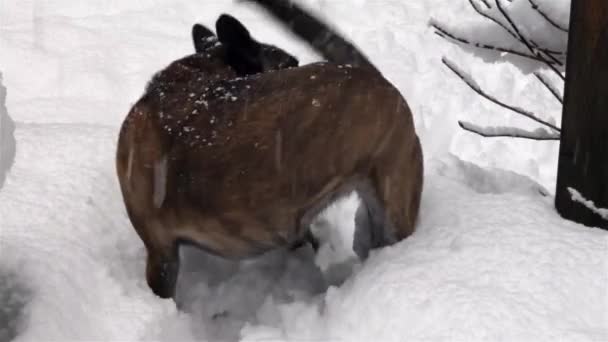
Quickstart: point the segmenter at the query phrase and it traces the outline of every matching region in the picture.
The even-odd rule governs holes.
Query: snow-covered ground
[[[193,50],[188,31],[195,21],[211,25],[221,12],[231,13],[243,21],[258,39],[278,45],[296,55],[305,63],[319,58],[255,8],[227,0],[139,0],[135,1],[5,0],[0,1],[0,93],[7,87],[6,104],[0,95],[0,181],[4,170],[12,166],[4,183],[0,182],[0,341],[35,341],[198,341],[207,340],[282,341],[608,341],[608,233],[562,220],[552,206],[558,146],[557,142],[534,142],[509,139],[488,140],[462,131],[456,124],[460,118],[474,123],[534,129],[538,127],[481,99],[440,63],[444,55],[463,66],[485,89],[514,104],[537,111],[559,123],[560,105],[519,63],[489,63],[488,55],[472,54],[436,36],[427,24],[432,17],[464,32],[476,33],[487,39],[500,39],[471,9],[467,0],[304,0],[305,4],[326,18],[359,45],[402,92],[412,109],[425,154],[425,186],[418,230],[411,238],[372,254],[341,286],[329,285],[315,265],[311,251],[305,248],[290,254],[279,250],[257,260],[236,263],[214,258],[193,249],[182,249],[184,263],[178,285],[178,298],[185,306],[185,312],[177,312],[174,302],[154,297],[143,280],[145,250],[125,215],[114,169],[115,144],[120,123],[153,72]],[[352,215],[359,200],[353,195],[327,212],[326,219],[338,229],[352,228]],[[566,21],[568,5],[564,0],[535,0],[557,18]],[[16,154],[13,163],[13,136],[7,114],[15,121]],[[524,11],[527,0],[514,0],[512,9]],[[545,28],[531,25],[528,32],[545,32]]]

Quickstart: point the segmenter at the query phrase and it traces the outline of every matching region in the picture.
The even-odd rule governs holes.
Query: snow
[[[283,47],[306,64],[319,58],[254,7],[227,0],[205,1],[167,0],[110,1],[0,1],[0,69],[7,92],[6,101],[0,95],[0,176],[9,169],[5,182],[0,182],[0,341],[33,341],[199,341],[204,340],[297,341],[608,341],[608,232],[562,220],[552,206],[559,143],[496,138],[487,140],[458,128],[458,119],[489,127],[513,126],[532,131],[539,125],[495,106],[474,93],[440,62],[444,55],[465,68],[482,88],[507,102],[543,115],[544,121],[559,122],[561,105],[529,72],[539,68],[513,59],[507,64],[488,54],[463,49],[434,35],[428,24],[430,17],[480,40],[508,43],[510,39],[473,11],[466,0],[364,0],[348,1],[304,0],[306,6],[320,14],[356,42],[402,92],[412,110],[425,154],[425,186],[417,233],[402,242],[372,253],[369,259],[346,270],[320,270],[315,264],[327,265],[327,259],[352,260],[343,245],[348,244],[358,198],[352,195],[326,212],[317,224],[331,228],[338,246],[323,246],[316,258],[308,246],[290,253],[281,249],[259,258],[238,263],[213,257],[193,248],[181,248],[183,263],[178,284],[179,311],[173,301],[156,298],[145,284],[145,248],[128,221],[116,177],[114,159],[119,125],[153,73],[175,59],[193,51],[189,33],[194,21],[211,26],[223,11],[241,19],[257,39]],[[540,22],[527,0],[503,3],[514,16],[526,23],[526,33],[556,49],[565,47],[564,34]],[[569,6],[565,0],[535,0],[541,8],[561,23],[567,21]],[[17,123],[13,135],[10,116]],[[346,275],[344,283],[334,281]]]
[[[342,222],[349,222],[355,214],[355,209],[359,204],[359,199],[356,193],[352,193],[338,204],[351,209],[352,210],[340,210],[337,204],[331,205],[320,214],[320,218],[313,222],[311,229],[314,236],[319,237],[320,245],[315,257],[315,263],[325,273],[331,274],[331,267],[341,267],[345,268],[349,271],[358,262],[358,258],[352,247],[354,242],[355,229],[354,224],[342,225],[341,229],[335,229],[334,227]],[[329,283],[335,283],[331,279]],[[337,277],[342,277],[339,273]],[[336,272],[334,268],[333,272]]]
[[[522,138],[540,140],[560,140],[560,133],[553,131],[549,131],[541,126],[533,131],[524,130],[514,127],[506,127],[496,126],[492,127],[486,126],[482,127],[465,121],[460,121],[459,124],[464,129],[476,133],[485,137],[504,137],[508,136]]]

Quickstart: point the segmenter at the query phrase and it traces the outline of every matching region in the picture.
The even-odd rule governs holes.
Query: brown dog
[[[234,69],[228,67],[215,83],[193,77],[176,77],[168,84],[157,86],[154,79],[147,91],[131,110],[121,128],[117,154],[117,171],[125,203],[131,222],[146,246],[148,253],[146,273],[148,284],[156,295],[166,298],[174,296],[179,264],[177,249],[180,242],[193,243],[210,252],[228,258],[246,258],[277,247],[291,245],[305,238],[312,218],[330,202],[353,190],[357,190],[363,200],[356,219],[358,241],[357,252],[363,259],[371,248],[388,245],[413,233],[419,205],[422,182],[422,155],[409,108],[399,92],[373,67],[352,67],[331,63],[317,63],[302,67],[272,71],[243,77],[229,78]]]

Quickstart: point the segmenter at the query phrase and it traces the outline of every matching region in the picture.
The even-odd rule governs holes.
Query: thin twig
[[[531,53],[540,59],[545,63],[550,64],[549,62],[545,60],[543,56],[538,51],[537,44],[532,41],[528,41],[528,40],[523,34],[519,28],[506,10],[501,4],[501,0],[495,0],[496,5],[500,12],[505,18],[512,28],[518,37],[518,40],[522,42],[528,49]],[[562,74],[556,71],[560,75]]]
[[[506,25],[496,18],[490,15],[484,11],[476,4],[475,0],[468,0],[471,5],[476,12],[483,17],[493,22],[498,25],[502,28],[510,35],[517,40],[520,41],[520,39],[517,34],[507,27]],[[536,48],[548,54],[559,55],[564,55],[564,51],[556,51],[541,47],[536,44],[534,44]],[[558,64],[562,64],[559,61]]]
[[[476,84],[474,80],[466,75],[457,65],[445,57],[443,57],[442,62],[472,89],[477,93],[488,100],[500,106],[530,119],[543,125],[559,132],[562,131],[558,127],[540,118],[535,114],[531,112],[525,110],[521,108],[509,105],[488,94],[482,90],[480,86]]]
[[[530,58],[540,62],[544,62],[540,58],[520,52],[516,50],[505,48],[499,48],[490,44],[476,43],[477,45],[461,37],[458,37],[444,28],[440,27],[438,22],[432,22],[430,25],[437,29],[442,31],[446,35],[453,39],[466,44],[474,45],[477,47],[496,50],[498,51],[512,53],[526,58]],[[497,19],[484,12],[475,4],[474,0],[469,0],[469,2],[477,13],[498,25],[502,28],[517,41],[520,41],[517,35]],[[559,66],[563,66],[563,62],[553,56],[555,55],[564,57],[565,53],[561,51],[557,51],[541,47],[535,44],[534,45],[537,49],[543,52]]]
[[[545,54],[545,56],[559,66],[563,66],[564,62],[556,58],[554,55],[565,56],[565,53],[563,52],[551,50],[545,48],[539,47],[541,46],[534,41],[534,40],[530,39],[529,41],[531,45],[539,51]]]
[[[459,126],[466,131],[474,133],[487,138],[504,137],[518,138],[542,141],[551,141],[560,140],[560,133],[545,131],[541,133],[527,131],[522,129],[505,127],[481,127],[465,121],[458,121]]]
[[[445,39],[450,39],[464,44],[473,46],[479,48],[501,52],[513,54],[521,57],[531,59],[538,62],[545,62],[533,55],[527,54],[527,53],[515,50],[477,42],[472,42],[462,37],[457,36],[443,28],[439,26],[439,24],[435,22],[431,22],[430,26],[434,28],[440,32],[435,32],[436,34]]]
[[[487,8],[488,9],[492,8],[491,7],[490,2],[489,4],[488,0],[481,0]]]
[[[560,94],[558,90],[554,87],[554,85],[541,74],[539,72],[535,72],[534,74],[539,81],[546,87],[561,104],[563,104],[563,98]]]
[[[483,17],[489,20],[498,25],[502,28],[510,35],[516,40],[521,41],[517,34],[507,27],[506,25],[496,18],[490,15],[481,9],[474,0],[468,0],[470,4],[477,13]],[[541,47],[537,44],[532,41],[531,42],[534,46],[534,47],[548,55],[558,66],[563,66],[563,62],[553,57],[553,55],[558,55],[563,56],[564,52],[560,51],[556,51]]]
[[[540,9],[539,5],[534,2],[534,0],[528,0],[534,10],[535,10],[549,23],[554,27],[557,29],[566,33],[568,33],[568,29],[562,26],[550,17],[543,11]]]
[[[495,23],[501,27],[514,38],[518,40],[519,40],[516,34],[509,29],[506,25],[494,17],[491,16],[485,12],[480,9],[475,2],[475,0],[468,0],[471,5],[476,12],[480,15]]]
[[[520,40],[530,51],[533,55],[537,57],[542,61],[553,71],[565,82],[565,76],[555,68],[551,62],[544,58],[537,48],[533,47],[527,39],[521,32],[513,20],[501,4],[500,0],[495,0],[497,6],[502,15],[506,18],[510,25],[518,36]]]

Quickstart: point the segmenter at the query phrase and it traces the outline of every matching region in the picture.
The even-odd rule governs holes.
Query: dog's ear
[[[197,53],[201,53],[205,51],[209,48],[215,46],[217,39],[215,35],[211,30],[201,24],[195,23],[192,28],[192,37],[194,45],[195,50]]]
[[[249,32],[241,22],[235,18],[227,14],[221,14],[216,23],[216,29],[219,40],[223,45],[234,47],[239,47],[243,48],[258,44],[252,38]]]
[[[259,43],[251,37],[250,33],[240,21],[233,17],[227,14],[222,14],[216,22],[216,29],[219,41],[226,48],[226,62],[234,68],[241,75],[258,73],[263,70],[260,54],[261,47]]]

